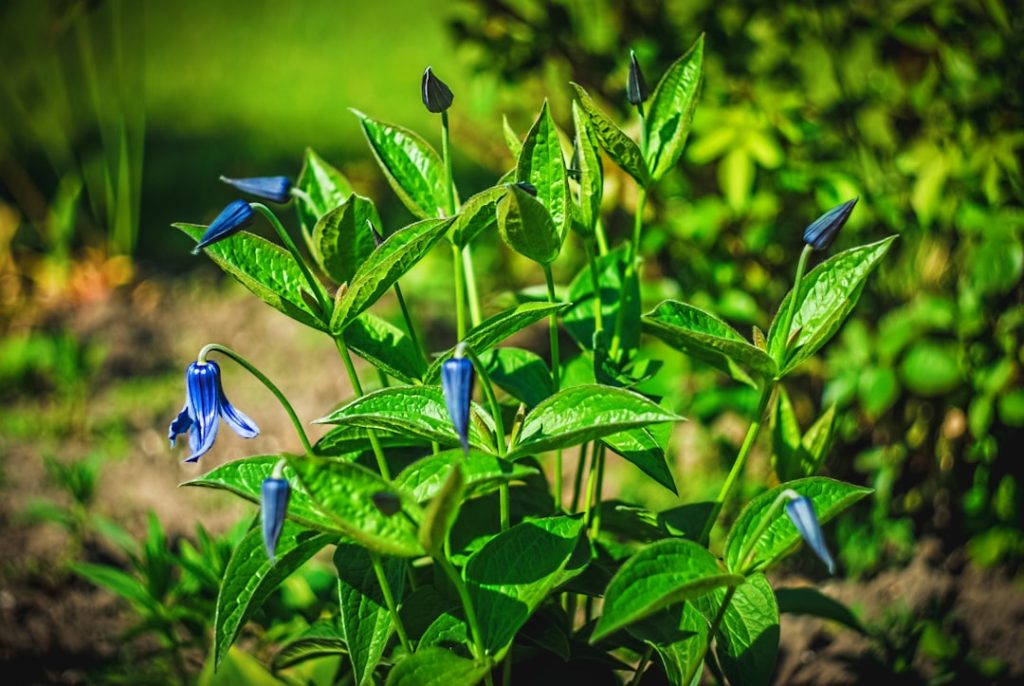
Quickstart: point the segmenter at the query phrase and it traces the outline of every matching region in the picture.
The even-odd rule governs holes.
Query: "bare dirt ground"
[[[68,537],[54,526],[28,523],[20,514],[33,499],[42,496],[61,501],[62,495],[48,485],[41,458],[47,450],[69,459],[104,447],[102,437],[90,430],[122,411],[124,453],[106,461],[100,478],[96,509],[141,536],[147,512],[155,512],[173,537],[190,535],[198,521],[213,532],[223,531],[253,508],[229,496],[202,489],[179,489],[178,484],[243,455],[298,449],[298,443],[283,411],[259,384],[228,362],[223,363],[225,388],[232,401],[257,421],[263,433],[249,442],[223,430],[213,451],[197,465],[183,464],[186,453],[167,449],[166,426],[183,401],[183,370],[204,343],[216,341],[240,351],[280,385],[303,419],[319,418],[351,393],[336,351],[323,336],[304,329],[237,289],[224,290],[205,283],[165,290],[146,283],[110,299],[57,312],[52,316],[84,343],[101,343],[105,359],[90,383],[84,405],[85,425],[55,439],[0,436],[0,531],[0,660],[6,683],[85,683],[89,670],[114,658],[129,610],[116,598],[67,572]],[[978,570],[958,551],[945,551],[937,540],[925,540],[907,568],[887,571],[860,583],[838,580],[825,583],[820,590],[857,608],[868,625],[886,620],[897,605],[913,616],[941,617],[958,625],[970,642],[961,652],[1001,661],[1006,667],[985,683],[1019,683],[1024,677],[1024,593],[1019,582],[1000,570]],[[838,684],[931,683],[935,665],[918,657],[901,666],[875,641],[820,619],[787,615],[782,619],[782,644],[775,681],[780,684]],[[114,397],[120,384],[139,378],[166,378],[166,394],[159,383],[126,405]],[[3,411],[47,404],[46,396],[14,398]],[[93,561],[115,560],[110,550],[87,546],[83,555]],[[787,587],[807,583],[798,578],[776,580]],[[615,478],[609,478],[607,497],[615,497]]]

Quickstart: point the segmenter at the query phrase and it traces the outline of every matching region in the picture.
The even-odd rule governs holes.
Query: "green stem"
[[[351,355],[343,337],[340,335],[335,338],[336,345],[342,358],[351,385],[357,397],[361,397],[364,393],[352,360]],[[374,431],[367,429],[367,436],[373,450],[381,476],[387,481],[391,480],[390,470],[384,456],[383,451]]]
[[[425,361],[427,360],[427,354],[425,350],[422,346],[416,332],[411,315],[398,282],[396,281],[393,288],[405,322],[407,331],[414,346],[418,350]]]
[[[596,451],[596,442],[591,443],[585,443],[581,446],[578,464],[573,486],[573,493],[570,508],[570,512],[576,512],[578,508],[583,480],[583,475],[586,471],[587,463],[587,450],[588,446],[592,446],[590,451]]]
[[[254,202],[249,205],[265,217],[274,229],[289,252],[290,252],[311,289],[311,293],[320,305],[322,311],[321,315],[328,318],[331,311],[331,303],[327,300],[321,283],[315,278],[291,237],[272,210],[262,203]]]
[[[556,394],[560,388],[560,361],[558,335],[558,315],[557,311],[550,315],[549,320],[550,349],[551,357],[551,374],[553,390]],[[555,476],[555,499],[556,511],[560,510],[562,505],[562,452],[560,448],[556,453]],[[546,281],[549,302],[553,304],[557,303],[554,280],[550,265],[544,263],[543,267]]]
[[[461,257],[461,251],[455,243],[451,244],[452,252],[455,287],[457,340],[461,341],[465,337],[466,333],[465,298],[465,288],[463,263]]]
[[[450,138],[449,123],[447,111],[441,112],[442,128],[442,152],[445,169],[447,185],[447,199],[446,208],[449,216],[453,216],[456,212],[456,208],[451,156],[450,147]]]
[[[607,255],[609,250],[606,236],[604,230],[603,223],[599,217],[595,224],[595,229],[594,234],[598,250],[598,255],[603,256]]]
[[[784,336],[781,345],[778,349],[776,361],[781,369],[783,365],[788,351],[790,331],[797,307],[800,293],[800,287],[809,257],[813,249],[811,245],[805,245],[799,259],[791,297],[782,321],[782,325],[778,330],[778,335]]]
[[[602,443],[597,456],[596,468],[597,472],[594,509],[590,535],[591,539],[596,541],[600,533],[602,509],[602,501],[605,461],[605,451]]]
[[[642,656],[635,670],[634,675],[629,684],[629,686],[638,686],[641,680],[645,667],[650,660],[653,653],[653,647],[648,646],[645,652]],[[688,686],[689,686],[689,682],[682,682]]]
[[[495,425],[498,455],[503,458],[506,453],[506,438],[500,404],[494,391],[492,383],[485,367],[475,353],[468,346],[464,348],[464,353],[471,359],[477,374],[480,379],[484,394],[488,401]],[[499,487],[500,522],[501,530],[506,531],[510,525],[510,497],[509,486],[507,482],[503,482]]]
[[[684,678],[682,683],[687,684],[691,684],[696,675],[697,671],[704,662],[710,649],[711,643],[719,627],[730,602],[735,593],[736,587],[732,586],[727,589],[721,605],[717,613],[710,626],[708,636],[703,650],[703,654],[700,660],[693,661]]]
[[[746,538],[746,542],[742,549],[739,558],[741,564],[736,573],[745,574],[754,554],[756,543],[773,522],[784,502],[800,497],[793,489],[785,489],[775,499],[753,535]]]
[[[639,269],[638,262],[639,248],[642,230],[643,214],[647,196],[647,190],[642,185],[639,189],[634,218],[634,226],[624,284],[620,296],[620,300],[626,298],[628,293],[632,291],[634,286],[639,284]],[[625,324],[625,314],[627,309],[624,302],[620,302],[615,324],[615,329],[609,349],[609,355],[612,360],[618,360],[621,348],[622,330]]]
[[[479,295],[476,283],[475,274],[472,258],[471,248],[468,244],[462,251],[463,268],[466,287],[466,296],[469,303],[470,319],[470,323],[474,327],[480,324],[482,320],[482,315]]]
[[[589,240],[585,240],[584,242],[591,278],[591,284],[594,294],[594,302],[595,332],[600,334],[603,330],[603,313],[602,309],[603,305],[601,297],[600,278],[598,271],[597,261],[594,252],[594,244]]]
[[[706,543],[708,541],[710,532],[721,511],[724,504],[743,469],[761,428],[763,417],[774,388],[774,382],[766,382],[762,389],[755,419],[749,427],[739,452],[713,506],[712,510],[705,523],[698,541]]]
[[[292,406],[280,389],[252,364],[238,353],[228,347],[212,342],[201,349],[197,358],[198,363],[205,363],[207,356],[212,352],[216,351],[231,359],[245,369],[258,380],[275,396],[287,413],[304,448],[306,454],[312,454],[313,450],[302,424]]]
[[[465,584],[458,572],[447,558],[442,555],[434,559],[441,567],[455,588],[463,608],[475,648],[476,658],[481,659],[485,656],[485,651],[475,612]]]
[[[390,584],[387,579],[379,555],[371,551],[370,555],[373,567],[385,601],[393,622],[401,644],[404,650],[410,655],[414,652],[403,623],[398,612]]]

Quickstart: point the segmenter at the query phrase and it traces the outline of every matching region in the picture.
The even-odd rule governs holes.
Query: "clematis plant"
[[[683,301],[666,299],[644,315],[644,213],[660,182],[679,162],[701,90],[703,36],[648,89],[638,57],[630,52],[623,96],[636,110],[636,141],[576,83],[571,110],[555,112],[546,101],[524,136],[504,124],[512,168],[485,191],[463,197],[453,181],[449,114],[458,115],[452,90],[428,68],[422,76],[420,99],[429,112],[440,115],[440,152],[417,133],[357,111],[354,115],[387,182],[414,219],[401,229],[384,226],[373,201],[359,193],[339,170],[308,149],[294,184],[284,177],[226,180],[242,193],[279,203],[295,197],[299,241],[272,210],[258,202],[233,201],[211,225],[177,224],[205,254],[270,306],[330,340],[353,392],[313,422],[323,428],[314,442],[283,392],[239,353],[211,343],[189,369],[186,409],[171,425],[171,438],[190,430],[191,460],[214,449],[218,415],[243,435],[256,436],[255,425],[225,400],[213,353],[228,357],[264,383],[293,422],[298,444],[292,451],[230,461],[188,483],[230,491],[260,505],[261,536],[245,536],[223,572],[211,656],[218,668],[256,609],[285,578],[324,548],[333,546],[338,596],[311,625],[300,619],[279,631],[278,667],[333,653],[345,656],[338,682],[406,686],[530,683],[588,666],[615,682],[637,683],[652,669],[677,686],[696,684],[707,667],[730,684],[767,684],[777,655],[780,608],[765,571],[805,542],[832,573],[836,569],[820,527],[871,490],[820,476],[833,435],[832,409],[802,433],[784,389],[791,374],[829,342],[855,306],[865,282],[891,246],[892,238],[846,250],[811,265],[812,253],[825,253],[853,211],[856,199],[838,206],[807,226],[792,288],[749,339],[715,314]],[[746,435],[715,500],[664,512],[603,500],[606,463],[618,456],[657,486],[679,495],[668,438],[680,415],[648,388],[675,383],[644,348],[653,339],[751,389],[757,400]],[[425,340],[399,283],[434,250],[449,256],[455,337]],[[514,307],[486,312],[477,287],[473,245],[498,240],[536,265],[532,276],[545,296],[523,292]],[[772,418],[772,463],[778,482],[747,503],[736,502],[736,487],[768,416]],[[601,208],[605,177],[615,174],[637,187],[632,228],[622,245],[614,245]],[[544,322],[549,340],[539,351],[509,345],[512,335]],[[582,267],[568,285],[557,285],[551,265],[577,249]],[[280,242],[269,242],[243,230],[259,214],[270,223]],[[378,303],[392,293],[401,310],[401,321],[383,318]],[[570,149],[555,119],[571,124]],[[779,227],[799,242],[801,227]]]

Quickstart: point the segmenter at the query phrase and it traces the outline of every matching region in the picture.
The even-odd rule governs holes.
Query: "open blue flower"
[[[204,248],[218,241],[233,235],[253,222],[254,214],[253,210],[249,203],[242,200],[236,200],[229,203],[208,227],[193,250],[193,254],[197,254]]]
[[[191,363],[186,371],[186,401],[184,407],[169,427],[169,437],[172,448],[178,435],[188,432],[191,454],[185,462],[194,462],[211,449],[216,439],[220,417],[238,434],[244,438],[253,438],[259,434],[259,429],[250,418],[232,406],[224,394],[220,377],[220,368],[214,361]]]
[[[249,195],[276,203],[285,203],[289,201],[292,184],[291,180],[285,176],[252,177],[244,178],[232,178],[221,176],[221,181]]]
[[[261,488],[261,519],[263,540],[267,556],[271,561],[275,560],[276,547],[282,531],[290,497],[290,487],[288,481],[283,478],[272,477],[264,479]]]
[[[815,250],[819,251],[827,249],[843,226],[844,226],[859,198],[854,198],[835,207],[826,212],[805,229],[803,236],[804,242]]]
[[[811,500],[803,496],[797,496],[789,500],[786,504],[786,513],[804,540],[828,568],[830,574],[834,574],[836,565],[826,545],[822,531]]]
[[[444,362],[441,369],[441,376],[442,388],[449,414],[464,450],[468,453],[469,449],[469,442],[468,437],[471,399],[474,379],[474,371],[471,361],[463,357],[453,357]]]

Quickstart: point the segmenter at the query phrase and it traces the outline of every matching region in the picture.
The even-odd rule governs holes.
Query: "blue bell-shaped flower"
[[[244,438],[253,438],[259,434],[259,429],[251,419],[232,405],[225,396],[221,382],[219,365],[212,361],[190,363],[186,371],[186,401],[182,410],[169,426],[169,437],[172,448],[178,435],[188,432],[191,454],[185,462],[194,462],[211,449],[215,441],[221,417],[238,434]]]
[[[804,540],[827,567],[830,574],[834,574],[836,565],[826,545],[822,531],[811,500],[803,496],[797,496],[787,502],[785,508],[788,516]]]
[[[630,50],[630,64],[627,82],[627,98],[630,103],[635,106],[640,105],[648,99],[649,93],[647,85],[637,60],[634,52]]]
[[[291,180],[285,176],[252,177],[244,178],[232,178],[221,176],[220,180],[246,194],[262,199],[277,203],[285,203],[289,201],[292,184]]]
[[[283,527],[290,496],[290,487],[286,478],[272,477],[264,480],[261,487],[261,519],[263,540],[267,557],[274,562],[276,549]]]
[[[449,415],[465,452],[469,452],[469,441],[468,437],[471,400],[473,390],[474,374],[473,366],[470,360],[460,356],[456,356],[449,359],[444,362],[441,369],[441,377],[442,387]]]
[[[805,229],[803,236],[803,241],[817,251],[825,250],[829,247],[840,230],[844,226],[859,198],[860,197],[847,201],[829,210],[821,216]]]
[[[447,110],[452,105],[454,97],[451,91],[447,85],[433,74],[431,67],[427,67],[423,75],[421,83],[421,95],[423,103],[428,110],[433,113],[441,113]]]
[[[236,200],[228,204],[225,208],[206,229],[197,245],[193,248],[192,253],[197,254],[204,248],[218,241],[233,235],[253,222],[254,213],[250,204],[242,200]]]

